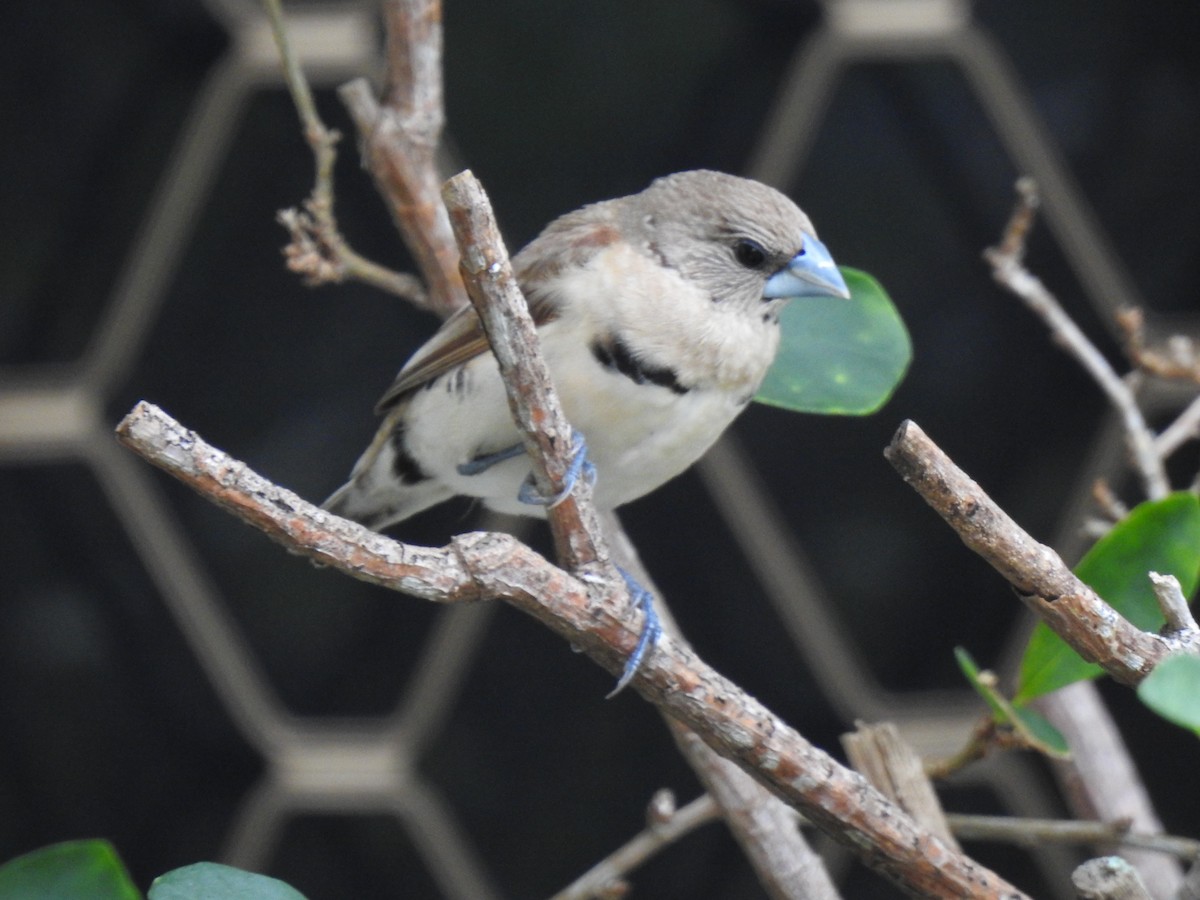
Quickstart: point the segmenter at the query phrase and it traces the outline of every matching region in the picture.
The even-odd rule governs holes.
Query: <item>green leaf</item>
[[[1017,723],[1017,729],[1024,737],[1028,746],[1056,759],[1067,760],[1071,758],[1071,751],[1064,736],[1044,717],[1033,709],[1023,706],[1014,706],[1013,710]]]
[[[78,840],[44,847],[16,858],[0,866],[0,900],[141,900],[142,896],[134,884],[112,845],[106,840]]]
[[[1158,630],[1164,621],[1148,577],[1150,571],[1176,576],[1186,597],[1194,593],[1200,580],[1200,499],[1189,492],[1178,492],[1160,500],[1142,503],[1091,548],[1075,569],[1077,576],[1141,630]],[[1037,624],[1023,657],[1016,700],[1019,704],[1079,680],[1095,677],[1103,672],[1100,667],[1086,662],[1042,622]]]
[[[1191,730],[1200,736],[1200,657],[1186,654],[1176,654],[1163,659],[1138,687],[1137,694],[1144,704],[1164,718],[1178,725]]]
[[[304,896],[286,883],[270,877],[211,862],[201,862],[170,871],[155,880],[149,892],[149,900],[305,900]]]
[[[996,690],[990,672],[985,676],[978,667],[970,653],[961,647],[955,647],[954,652],[956,660],[961,670],[973,688],[987,704],[991,710],[994,718],[999,724],[1008,724],[1012,722],[1011,710]]]
[[[781,316],[782,336],[779,352],[754,400],[798,412],[863,416],[877,410],[886,402],[905,374],[912,355],[911,341],[900,315],[881,285],[867,273],[846,267],[839,267],[852,296],[849,301],[839,298],[801,298],[788,303]]]
[[[956,647],[954,651],[956,659],[967,680],[988,705],[992,712],[993,720],[999,725],[1009,727],[1025,747],[1059,759],[1070,759],[1070,751],[1065,738],[1052,724],[1034,710],[1015,706],[997,690],[993,674],[980,670],[968,651],[961,647]]]

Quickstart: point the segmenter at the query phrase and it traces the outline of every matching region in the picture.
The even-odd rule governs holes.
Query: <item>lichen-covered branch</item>
[[[118,437],[125,445],[292,550],[359,578],[428,600],[454,602],[500,599],[537,618],[610,671],[618,673],[636,636],[618,599],[598,594],[510,536],[490,533],[461,534],[445,548],[419,548],[397,542],[330,514],[279,487],[208,444],[153,405],[140,402],[118,426]],[[720,754],[736,762],[817,826],[854,851],[863,862],[919,897],[1021,898],[1026,895],[918,826],[856,773],[842,766],[670,636],[665,634],[632,685],[644,698],[689,726]]]

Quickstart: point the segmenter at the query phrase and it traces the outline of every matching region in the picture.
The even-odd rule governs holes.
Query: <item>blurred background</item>
[[[309,566],[114,445],[110,428],[143,397],[272,479],[317,502],[340,484],[373,432],[372,404],[437,321],[360,285],[307,289],[284,269],[276,213],[308,195],[313,167],[254,3],[237,0],[9,0],[0,14],[4,193],[0,293],[0,858],[73,837],[112,839],[141,883],[187,862],[219,858],[283,877],[310,897],[530,897],[550,894],[639,830],[651,792],[669,786],[685,801],[700,790],[653,711],[630,693],[605,703],[611,677],[509,608],[440,609]],[[885,410],[867,419],[814,418],[754,406],[708,463],[622,511],[629,534],[698,652],[830,752],[855,719],[894,719],[925,754],[950,754],[983,710],[967,693],[951,651],[961,644],[983,665],[1009,671],[1029,625],[1012,593],[896,476],[880,454],[901,419],[914,418],[1031,533],[1077,559],[1092,479],[1107,473],[1131,503],[1141,498],[1120,476],[1120,442],[1097,391],[1023,307],[993,284],[979,254],[1000,236],[1021,171],[1041,177],[1047,204],[1028,262],[1114,360],[1110,309],[1121,300],[1147,304],[1153,327],[1195,331],[1200,261],[1200,5],[1166,0],[992,0],[877,4],[860,18],[849,5],[766,0],[445,2],[448,165],[471,167],[486,185],[514,250],[554,217],[583,203],[635,191],[659,174],[700,166],[758,175],[792,194],[811,216],[839,261],[876,274],[904,314],[917,354],[907,380]],[[378,73],[378,27],[369,4],[289,4],[326,121],[344,130],[336,206],[345,235],[363,254],[402,270],[408,259],[357,158],[353,130],[332,89],[352,76]],[[728,899],[764,896],[722,825],[709,825],[634,873],[635,897]],[[1146,713],[1127,690],[1103,686],[1169,831],[1200,832],[1195,796],[1177,787],[1195,739]],[[1050,815],[1064,811],[1048,769],[1029,755],[1011,754],[974,767],[944,793],[950,810]],[[965,848],[1035,896],[1061,896],[1074,853],[1039,859],[999,846]],[[397,537],[438,546],[463,529],[510,526],[545,551],[544,527],[484,519],[467,504],[451,503],[400,527]],[[834,850],[830,863],[847,898],[895,897],[899,892]],[[1186,485],[1195,454],[1175,474]]]

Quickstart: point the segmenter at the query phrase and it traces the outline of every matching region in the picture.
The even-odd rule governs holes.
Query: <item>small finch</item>
[[[594,503],[612,509],[645,494],[684,471],[704,453],[753,398],[776,353],[780,338],[779,312],[790,298],[850,295],[845,282],[805,214],[788,197],[760,183],[712,171],[688,171],[660,178],[638,194],[585,206],[554,221],[511,261],[538,330],[542,351],[569,421],[578,433],[574,470],[594,476]],[[500,512],[540,516],[557,498],[542,498],[533,488],[530,464],[511,416],[499,371],[474,308],[464,306],[413,356],[376,407],[385,420],[346,483],[327,500],[324,507],[378,531],[458,494],[476,497]],[[645,613],[640,637],[611,696],[631,681],[661,631],[650,593],[623,571],[632,599]]]
[[[613,508],[644,495],[686,469],[706,451],[754,396],[779,347],[779,311],[791,298],[850,295],[843,279],[806,215],[789,198],[762,183],[712,171],[686,171],[658,179],[638,194],[589,205],[558,218],[513,258],[513,267],[538,328],[542,349],[569,422],[581,433],[595,479],[594,500],[600,508]],[[476,496],[495,511],[544,517],[545,507],[530,501],[530,465],[511,417],[497,366],[473,307],[463,307],[414,355],[376,406],[384,421],[345,485],[328,498],[324,507],[378,531],[455,495]]]

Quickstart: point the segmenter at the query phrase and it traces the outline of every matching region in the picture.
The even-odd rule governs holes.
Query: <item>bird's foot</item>
[[[595,481],[595,468],[587,457],[587,445],[582,433],[575,429],[572,436],[572,457],[564,478],[564,486],[560,492],[550,497],[545,496],[539,492],[533,480],[532,474],[522,483],[518,495],[519,501],[531,505],[541,505],[551,508],[558,506],[567,498],[581,475],[591,483]]]
[[[628,685],[643,663],[649,650],[656,644],[662,632],[661,624],[654,607],[654,595],[624,569],[617,567],[624,579],[632,600],[644,614],[644,621],[637,645],[627,660],[623,671],[615,687],[605,698],[609,699],[619,693]]]

